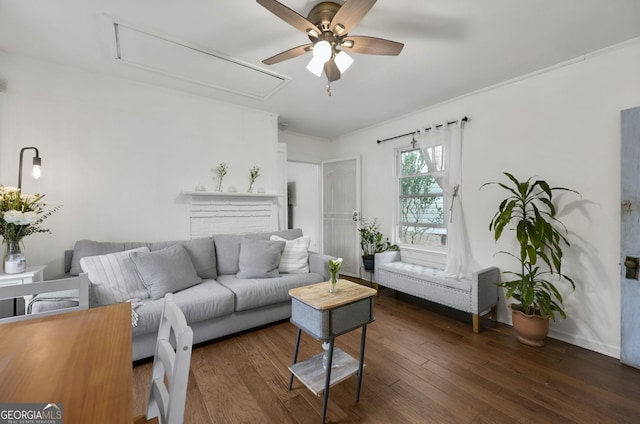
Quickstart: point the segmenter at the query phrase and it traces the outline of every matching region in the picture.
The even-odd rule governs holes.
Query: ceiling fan
[[[262,61],[265,65],[270,65],[294,58],[309,52],[313,52],[313,57],[307,66],[308,70],[320,77],[323,69],[330,83],[338,79],[354,61],[346,52],[365,54],[397,56],[402,50],[405,44],[379,38],[364,36],[349,36],[348,33],[357,25],[373,6],[377,0],[347,0],[343,5],[333,2],[321,2],[313,7],[306,18],[276,0],[255,0],[261,5],[274,14],[297,29],[307,34],[311,42],[289,49]]]

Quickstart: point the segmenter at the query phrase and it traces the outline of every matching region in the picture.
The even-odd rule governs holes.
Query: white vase
[[[16,274],[21,273],[26,271],[26,259],[22,251],[21,244],[20,240],[5,240],[4,267],[4,272],[7,274]]]

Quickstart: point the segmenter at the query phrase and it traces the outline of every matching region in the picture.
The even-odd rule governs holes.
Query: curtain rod
[[[411,132],[392,137],[380,140],[376,140],[378,144],[388,141],[407,136],[415,134],[416,130]],[[458,120],[453,120],[455,121],[446,122],[447,125],[458,123]],[[460,121],[462,122],[466,122],[468,121],[468,117],[464,116]],[[439,125],[435,125],[436,128],[442,127],[445,124],[441,124]],[[429,127],[425,129],[427,131],[433,128]]]

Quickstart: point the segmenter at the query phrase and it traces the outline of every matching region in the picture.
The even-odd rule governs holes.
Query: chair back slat
[[[192,329],[188,326],[183,313],[178,306],[174,303],[172,294],[167,294],[160,323],[152,373],[152,378],[147,411],[147,420],[156,416],[161,424],[182,424],[184,415],[193,339]],[[171,342],[173,333],[176,349]]]

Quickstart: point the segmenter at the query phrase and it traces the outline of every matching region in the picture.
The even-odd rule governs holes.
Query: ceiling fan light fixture
[[[343,73],[351,66],[354,61],[354,59],[348,55],[348,54],[343,51],[341,51],[335,56],[334,61],[340,72]]]
[[[322,75],[323,67],[324,69],[324,64],[325,62],[315,57],[314,56],[306,67],[310,72],[319,77]]]
[[[323,62],[321,63],[323,64],[331,58],[332,54],[332,48],[330,42],[323,40],[318,42],[314,45],[313,52],[313,58]]]

